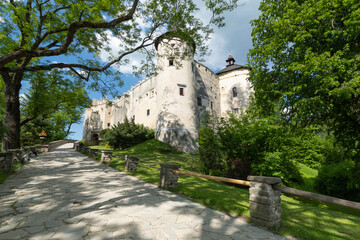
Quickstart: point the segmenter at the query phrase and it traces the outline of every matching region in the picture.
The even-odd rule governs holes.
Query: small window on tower
[[[179,88],[179,92],[180,96],[184,96],[184,88]]]
[[[147,116],[151,115],[150,114],[150,109],[147,109]]]
[[[202,101],[201,97],[198,97],[197,100],[198,106],[202,106]]]
[[[234,98],[237,97],[237,89],[235,86],[232,90],[233,96]]]
[[[108,123],[107,126],[110,127],[110,123]]]
[[[169,66],[174,66],[174,60],[173,59],[169,59]]]

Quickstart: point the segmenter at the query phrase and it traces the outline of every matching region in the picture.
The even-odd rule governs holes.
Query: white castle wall
[[[252,91],[250,82],[247,79],[249,75],[249,70],[246,68],[237,69],[232,71],[223,73],[219,75],[219,84],[221,97],[221,116],[225,116],[229,113],[237,113],[238,111],[245,110],[249,106],[250,100],[250,95]],[[237,97],[233,97],[233,88],[236,87],[237,91]]]

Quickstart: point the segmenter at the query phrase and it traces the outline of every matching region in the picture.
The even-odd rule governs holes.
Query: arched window
[[[237,89],[235,86],[232,90],[233,97],[237,97]]]

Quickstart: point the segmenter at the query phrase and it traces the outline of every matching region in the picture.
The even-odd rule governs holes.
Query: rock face
[[[189,46],[178,38],[169,38],[164,37],[157,41],[156,47],[158,54],[157,66],[159,70],[156,75],[141,81],[120,97],[112,101],[107,99],[93,100],[92,107],[87,109],[85,114],[83,138],[89,142],[98,140],[100,131],[123,121],[126,117],[155,130],[155,138],[173,146],[180,151],[192,153],[198,150],[197,138],[203,115],[208,111],[216,117],[225,116],[229,113],[238,113],[249,106],[250,84],[247,80],[249,73],[249,69],[243,66],[235,64],[234,58],[229,55],[227,66],[216,74],[204,65],[194,60],[193,55],[193,46]],[[183,59],[179,59],[177,52],[186,52],[190,53]]]

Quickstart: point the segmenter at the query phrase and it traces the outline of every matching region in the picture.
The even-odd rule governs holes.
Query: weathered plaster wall
[[[247,79],[249,75],[249,70],[245,68],[241,68],[243,69],[238,69],[233,71],[224,73],[219,75],[219,83],[221,98],[221,103],[220,101],[221,109],[221,115],[223,116],[227,115],[228,112],[232,113],[236,113],[238,111],[246,109],[249,105],[250,98],[249,97],[252,91],[250,82]],[[233,97],[233,88],[236,87],[237,91],[237,97]]]

